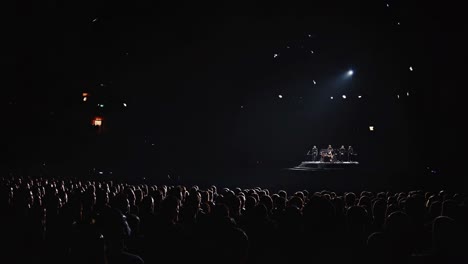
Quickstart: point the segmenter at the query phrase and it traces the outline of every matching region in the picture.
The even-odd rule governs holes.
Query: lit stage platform
[[[331,162],[311,161],[303,161],[301,164],[295,167],[291,168],[288,170],[307,171],[328,170],[342,170],[348,168],[353,168],[360,164],[356,161],[344,162]]]

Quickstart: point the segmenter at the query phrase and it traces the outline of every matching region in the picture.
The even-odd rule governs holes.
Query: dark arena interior
[[[4,263],[296,263],[300,262],[357,263],[468,263],[468,185],[460,129],[466,120],[463,99],[466,24],[460,8],[443,3],[418,3],[411,1],[250,1],[205,2],[191,1],[49,1],[38,3],[28,0],[15,3],[5,31],[6,47],[3,58],[6,69],[1,99],[3,157],[0,163],[0,202]]]

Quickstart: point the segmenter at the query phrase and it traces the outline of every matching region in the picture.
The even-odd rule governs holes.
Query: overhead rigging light
[[[102,121],[103,121],[101,117],[95,117],[92,121],[92,125],[100,127],[101,125],[102,127]]]

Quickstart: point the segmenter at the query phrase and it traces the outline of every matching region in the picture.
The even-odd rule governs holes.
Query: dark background
[[[404,183],[411,176],[414,182],[423,181],[428,174],[454,185],[465,182],[458,172],[462,168],[459,137],[464,118],[462,99],[463,57],[465,25],[457,7],[404,1],[373,1],[248,2],[222,2],[200,3],[193,1],[134,1],[123,3],[119,1],[21,1],[12,5],[13,15],[5,20],[5,37],[8,47],[4,51],[4,62],[8,68],[2,96],[3,144],[7,150],[2,163],[3,171],[23,175],[41,174],[81,176],[99,174],[130,179],[186,179],[224,183],[230,177],[255,177],[265,182],[269,179],[262,170],[270,172],[298,165],[312,145],[325,148],[329,143],[335,147],[353,145],[365,174],[381,175]],[[90,122],[96,116],[104,117],[102,133],[98,133]],[[90,93],[88,102],[82,102],[82,92]],[[344,77],[349,68],[355,72],[351,79]],[[369,132],[370,124],[377,129]],[[349,99],[340,99],[344,93]]]

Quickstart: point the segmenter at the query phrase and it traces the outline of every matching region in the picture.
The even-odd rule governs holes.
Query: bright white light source
[[[411,65],[409,68],[410,71],[413,71],[413,67]]]
[[[369,126],[369,131],[374,131],[374,126]]]
[[[316,81],[314,80],[313,79],[313,84],[316,85]]]
[[[335,98],[332,96],[329,98],[332,100]]]
[[[122,106],[127,107],[127,104],[125,103],[122,104],[124,105]]]
[[[389,7],[391,6],[387,3],[386,6]]]
[[[406,95],[409,96],[409,92],[407,92]]]
[[[283,97],[281,94],[277,96],[280,98],[284,98]]]
[[[348,76],[352,76],[354,74],[353,70],[349,70],[347,73]]]
[[[398,100],[400,97],[399,93],[397,96]]]
[[[309,51],[312,53],[310,54],[314,54],[314,51],[313,50]]]
[[[86,102],[87,101],[87,97],[83,97],[83,101]]]
[[[274,54],[273,57],[273,58],[277,58],[278,56],[278,54]]]
[[[360,95],[357,97],[360,99],[363,97]]]
[[[347,98],[346,95],[342,95],[342,98],[345,99]]]

